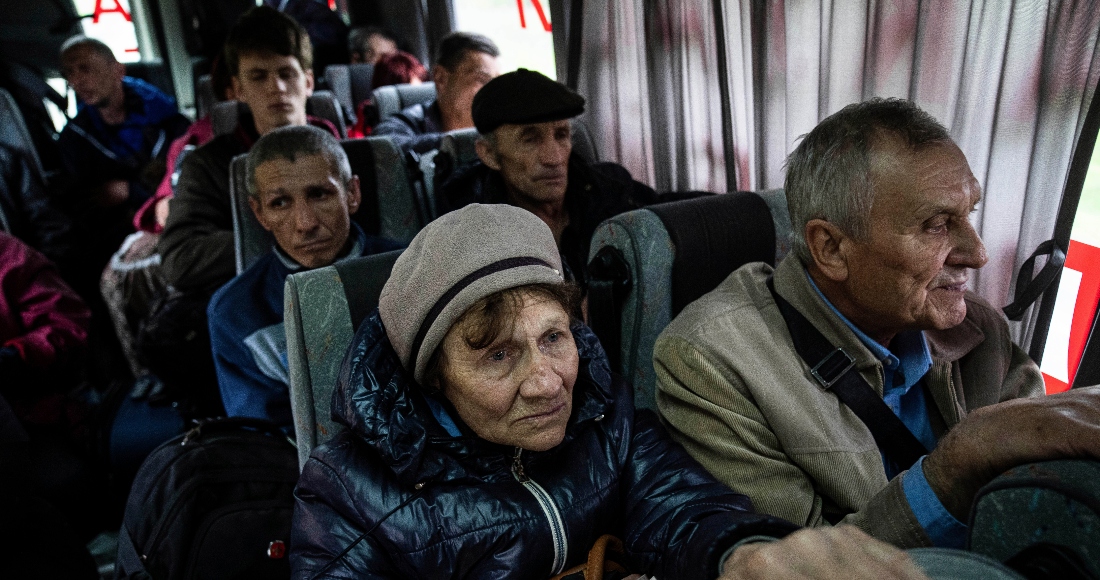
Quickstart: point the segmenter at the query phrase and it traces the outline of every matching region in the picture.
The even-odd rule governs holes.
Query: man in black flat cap
[[[537,72],[519,69],[500,76],[487,83],[474,97],[472,105],[473,121],[480,134],[476,147],[480,161],[460,172],[442,186],[437,196],[438,210],[442,214],[472,203],[506,203],[529,210],[550,226],[562,256],[567,278],[586,288],[585,271],[590,240],[597,226],[606,218],[659,201],[654,190],[634,180],[624,168],[611,162],[590,164],[572,152],[572,129],[570,119],[584,112],[585,99],[567,87]]]

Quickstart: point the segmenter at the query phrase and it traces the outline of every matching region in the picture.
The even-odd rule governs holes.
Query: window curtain
[[[848,104],[876,96],[910,98],[943,123],[961,147],[983,189],[984,199],[972,219],[989,253],[989,263],[971,278],[971,288],[998,307],[1010,302],[1015,273],[1037,245],[1051,237],[1072,154],[1100,75],[1100,4],[1092,1],[994,0],[963,2],[880,0],[725,1],[722,10],[727,32],[727,50],[739,189],[767,189],[783,186],[783,161],[801,137],[825,117]],[[1025,345],[1031,341],[1033,315],[1012,326],[1015,341]]]
[[[716,192],[727,191],[721,115],[721,100],[717,74],[717,42],[711,3],[694,0],[585,0],[578,91],[588,99],[584,119],[592,130],[601,159],[622,163],[634,177],[662,191],[706,190]]]

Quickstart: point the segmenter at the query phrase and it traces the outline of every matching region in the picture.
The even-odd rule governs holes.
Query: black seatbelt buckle
[[[855,365],[855,360],[842,349],[838,347],[811,369],[811,374],[819,383],[824,389],[828,390]]]

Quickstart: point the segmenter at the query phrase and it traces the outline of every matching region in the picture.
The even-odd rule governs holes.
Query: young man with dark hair
[[[305,112],[306,102],[313,90],[312,49],[308,35],[294,20],[272,8],[261,6],[244,13],[231,31],[225,46],[224,55],[236,99],[246,105],[235,131],[215,138],[189,155],[183,163],[163,234],[158,244],[168,281],[178,290],[187,293],[211,293],[235,275],[229,167],[234,156],[247,152],[260,136],[282,126],[314,124],[338,136],[336,128],[326,121],[307,117]]]
[[[500,51],[489,38],[478,34],[459,32],[453,32],[442,40],[432,72],[438,98],[430,103],[413,105],[388,119],[383,120],[374,130],[374,134],[389,136],[404,150],[426,152],[439,147],[441,133],[474,126],[471,110],[474,95],[488,82],[500,74],[497,59]]]
[[[212,348],[223,402],[228,416],[247,416],[268,419],[288,428],[291,424],[287,351],[283,319],[283,292],[285,276],[295,272],[322,267],[347,259],[401,248],[397,242],[365,234],[349,217],[360,205],[359,178],[353,175],[345,152],[338,141],[322,129],[305,126],[289,126],[272,131],[259,140],[249,154],[247,164],[249,203],[258,221],[276,239],[272,251],[220,289],[211,300],[208,311]]]

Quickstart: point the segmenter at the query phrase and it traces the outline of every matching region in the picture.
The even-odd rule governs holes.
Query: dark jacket
[[[390,137],[402,151],[414,151],[418,153],[422,153],[439,148],[442,134],[444,129],[438,100],[427,104],[415,104],[380,122],[374,129],[373,135]]]
[[[39,173],[25,154],[0,144],[0,209],[10,233],[42,253],[57,265],[67,264],[72,248],[71,229],[72,225],[69,217],[56,207],[54,201],[49,195]]]
[[[332,403],[333,418],[348,428],[312,452],[299,480],[291,546],[293,579],[313,578],[331,562],[323,578],[544,578],[583,561],[595,539],[606,532],[622,538],[633,569],[665,578],[710,580],[718,576],[719,559],[730,545],[751,534],[784,535],[794,528],[790,523],[752,513],[748,499],[719,484],[671,440],[650,411],[635,412],[630,386],[610,374],[604,352],[592,332],[579,323],[572,328],[580,356],[580,369],[573,393],[573,411],[563,442],[547,452],[529,452],[488,442],[476,436],[450,411],[464,436],[450,437],[435,419],[420,388],[402,368],[376,313],[363,323],[346,358]],[[539,489],[549,501],[544,506],[536,498]]]
[[[598,225],[605,220],[618,214],[659,202],[659,197],[653,189],[633,179],[625,168],[613,163],[596,163],[590,165],[575,153],[569,159],[568,184],[565,196],[565,206],[571,222],[563,231],[559,247],[567,273],[567,279],[574,280],[586,289],[586,268],[591,239]],[[479,161],[460,171],[443,185],[437,195],[437,210],[439,215],[458,209],[472,203],[511,203],[504,181],[499,172],[491,169]]]
[[[230,164],[234,157],[248,152],[259,137],[250,114],[240,116],[239,124],[234,132],[218,136],[195,150],[184,159],[174,195],[169,203],[169,215],[158,245],[158,252],[162,255],[164,272],[169,283],[182,292],[211,294],[236,274],[230,188]],[[329,130],[338,138],[338,134],[330,122],[310,117],[309,124]]]
[[[164,173],[164,161],[169,145],[187,130],[191,122],[177,111],[175,100],[142,80],[125,77],[123,81],[126,117],[120,125],[108,125],[103,121],[95,107],[83,105],[76,116],[66,125],[59,139],[65,172],[71,181],[72,202],[78,207],[87,201],[91,190],[110,180],[124,180],[130,183],[130,203],[134,210],[154,192]]]

